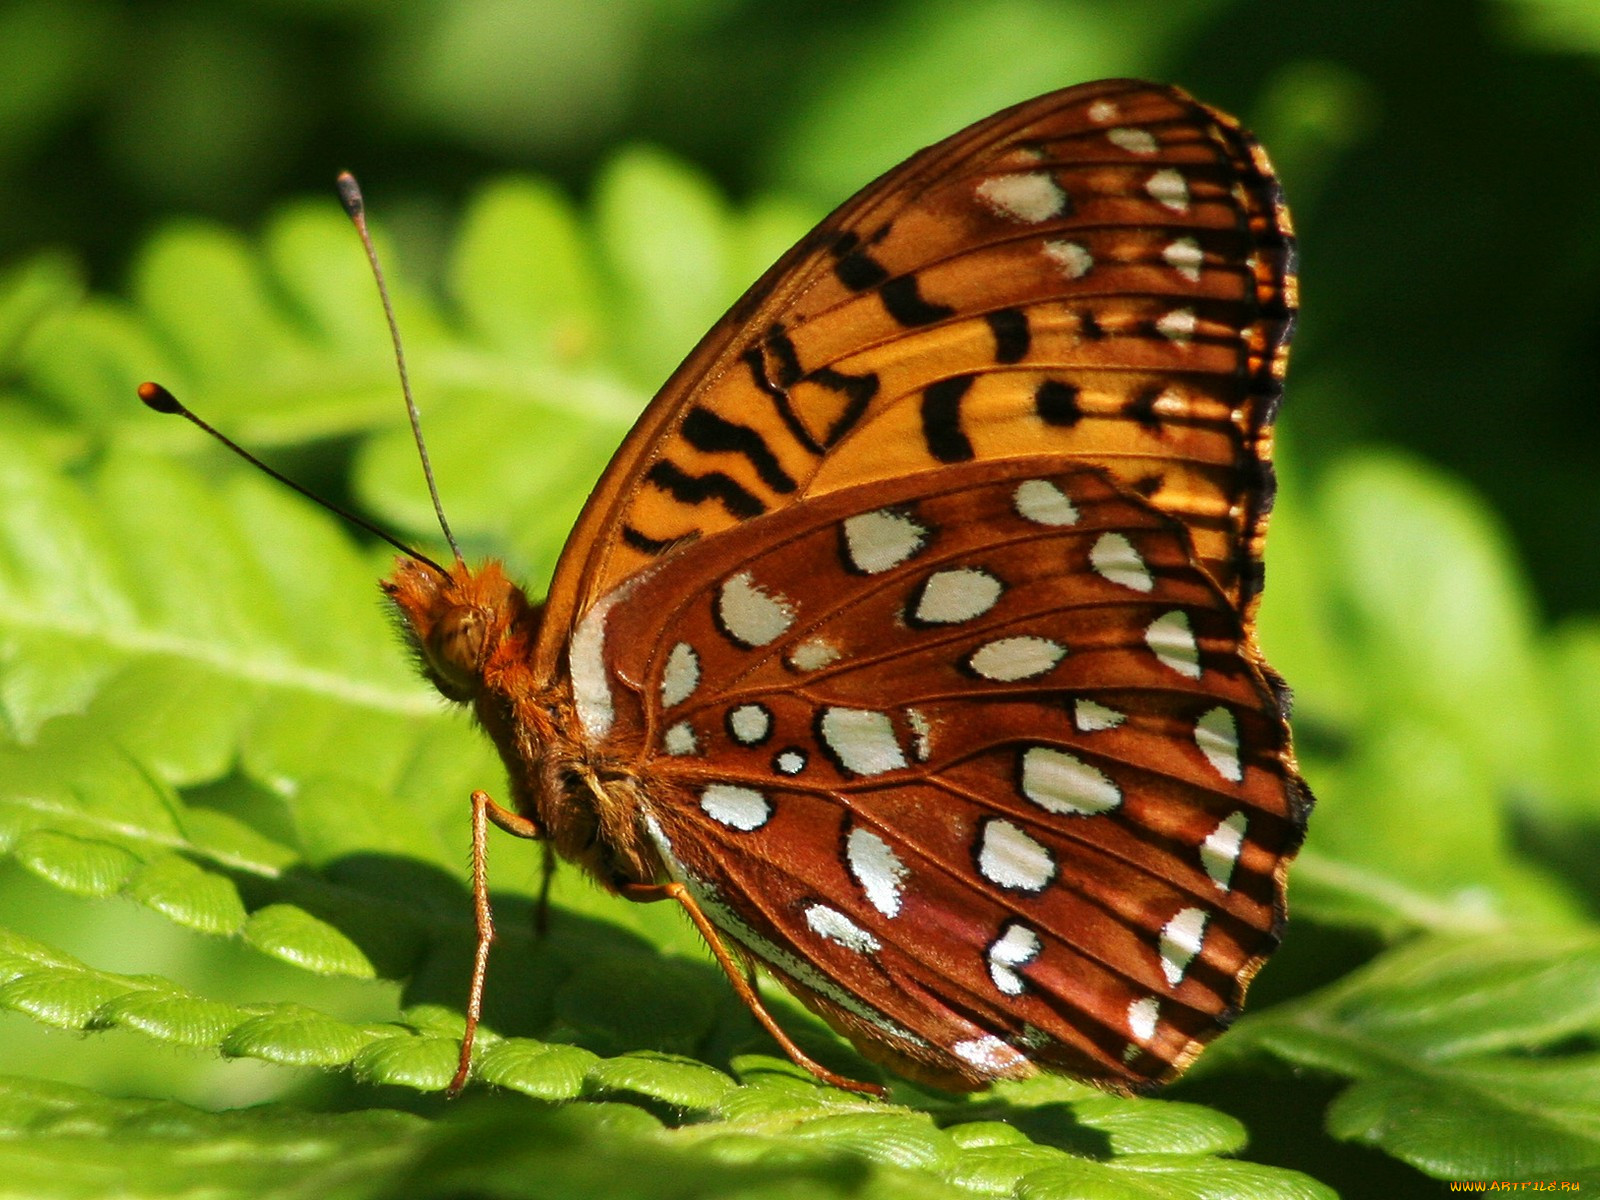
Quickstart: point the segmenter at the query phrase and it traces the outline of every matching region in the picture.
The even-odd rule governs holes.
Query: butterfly
[[[509,803],[474,794],[474,885],[480,937],[457,1087],[466,1079],[492,935],[484,863],[489,825],[540,841],[625,898],[680,903],[746,1003],[790,1055],[825,1081],[874,1092],[813,1062],[772,1019],[746,975],[758,963],[871,1060],[927,1085],[966,1090],[1050,1068],[1126,1093],[1172,1080],[1233,1017],[1285,924],[1284,882],[1312,804],[1290,746],[1288,691],[1257,650],[1254,624],[1274,482],[1270,453],[1296,299],[1295,240],[1267,156],[1234,120],[1172,87],[1117,79],[1068,88],[1000,112],[915,155],[849,199],[766,273],[701,342],[650,404],[609,465],[570,536],[544,602],[534,602],[492,561],[476,567],[402,558],[384,584],[426,675],[448,699],[469,705],[509,771]]]

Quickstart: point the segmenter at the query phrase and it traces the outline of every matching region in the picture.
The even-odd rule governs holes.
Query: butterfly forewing
[[[652,838],[711,918],[868,1049],[931,1081],[968,1085],[1053,1064],[1122,1088],[1168,1077],[1230,1018],[1255,967],[1275,945],[1282,916],[1281,867],[1298,840],[1302,801],[1276,703],[1233,607],[1199,567],[1181,526],[1100,473],[1038,459],[967,464],[847,489],[755,520],[675,553],[626,587],[602,615],[605,664],[615,684],[610,740],[636,754]]]
[[[832,491],[949,464],[1053,453],[1102,467],[1189,526],[1197,559],[1241,610],[1258,589],[1260,539],[1271,490],[1269,426],[1277,400],[1294,297],[1292,238],[1275,181],[1261,151],[1231,120],[1175,90],[1126,80],[1075,87],[1005,111],[910,159],[847,203],[762,279],[689,358],[640,423],[592,498],[553,584],[543,657],[555,660],[562,624],[678,544]]]

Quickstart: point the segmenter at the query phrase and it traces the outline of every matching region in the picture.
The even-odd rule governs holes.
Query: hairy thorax
[[[476,570],[458,562],[446,576],[412,560],[401,559],[382,587],[400,612],[400,625],[422,671],[447,699],[469,705],[501,755],[511,783],[513,808],[538,824],[557,854],[590,872],[603,886],[658,880],[662,864],[638,826],[644,791],[630,760],[600,753],[580,740],[580,726],[570,683],[563,675],[546,676],[533,666],[543,610],[507,579],[499,563],[490,560]]]

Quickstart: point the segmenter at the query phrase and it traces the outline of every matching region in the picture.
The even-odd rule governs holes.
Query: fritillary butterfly
[[[1050,1067],[1125,1092],[1172,1079],[1230,1019],[1284,926],[1284,880],[1312,802],[1290,750],[1287,692],[1256,649],[1253,624],[1273,481],[1269,448],[1296,301],[1292,229],[1267,158],[1236,122],[1172,87],[1113,80],[1063,90],[1001,112],[912,157],[849,200],[769,271],[707,336],[644,413],[592,494],[542,604],[532,603],[493,563],[444,569],[403,558],[386,584],[434,684],[472,709],[506,761],[513,806],[474,796],[475,882],[481,937],[458,1087],[466,1074],[491,931],[483,869],[487,823],[542,840],[622,896],[681,902],[754,1013],[803,1066],[854,1087],[806,1058],[769,1017],[734,958],[759,962],[868,1057],[920,1081],[960,1090]]]

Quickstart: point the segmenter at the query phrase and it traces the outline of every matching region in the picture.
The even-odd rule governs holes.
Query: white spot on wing
[[[819,724],[820,737],[845,770],[857,775],[868,776],[906,767],[907,763],[903,752],[897,741],[892,721],[887,713],[878,711],[828,707],[823,711]]]
[[[990,1035],[956,1042],[951,1047],[951,1051],[958,1057],[973,1067],[992,1075],[1025,1073],[1030,1066],[1026,1057],[1004,1041]]]
[[[863,889],[869,902],[887,917],[893,918],[899,914],[902,900],[902,882],[907,874],[907,868],[886,842],[874,832],[859,826],[851,829],[846,841],[846,861],[851,874]]]
[[[927,762],[931,754],[931,744],[932,726],[924,713],[917,709],[907,708],[905,714],[913,733],[912,754],[920,762]]]
[[[726,784],[711,784],[701,792],[700,806],[707,815],[723,825],[745,832],[753,831],[763,826],[772,816],[772,805],[762,793],[754,789]]]
[[[1139,592],[1148,593],[1154,588],[1154,580],[1147,566],[1131,542],[1124,534],[1108,532],[1099,537],[1089,552],[1089,562],[1095,571],[1109,581]]]
[[[1171,168],[1164,168],[1153,173],[1146,185],[1146,191],[1151,197],[1164,206],[1176,212],[1182,213],[1188,210],[1190,203],[1190,198],[1187,184],[1180,172]]]
[[[1008,219],[1031,224],[1045,221],[1060,215],[1065,211],[1067,196],[1049,172],[1010,173],[991,176],[977,185],[976,194],[993,212]]]
[[[982,827],[977,858],[980,873],[990,881],[1004,887],[1030,892],[1039,892],[1055,878],[1056,862],[1048,849],[1012,822],[1002,819],[988,819]]]
[[[1225,707],[1218,706],[1205,712],[1196,722],[1194,738],[1198,747],[1212,767],[1226,780],[1237,784],[1243,780],[1243,770],[1239,755],[1239,733],[1237,721],[1233,713]]]
[[[670,842],[653,815],[646,810],[642,816],[643,825],[659,853],[671,877],[682,883],[687,876],[687,872],[673,850]]]
[[[728,715],[728,729],[734,740],[744,745],[755,745],[765,740],[772,730],[772,716],[763,706],[756,704],[745,704],[735,707]]]
[[[1187,415],[1191,410],[1190,400],[1175,387],[1167,387],[1151,403],[1151,411],[1159,417],[1176,418]]]
[[[690,723],[686,720],[677,722],[667,729],[663,737],[663,745],[667,754],[677,756],[694,755],[699,752],[698,740]]]
[[[1221,821],[1205,839],[1200,848],[1200,861],[1207,874],[1222,892],[1230,891],[1232,874],[1240,856],[1248,822],[1245,812],[1236,811]]]
[[[1020,996],[1027,986],[1017,969],[1035,960],[1042,950],[1041,940],[1035,931],[1019,923],[1007,925],[1004,933],[988,947],[987,958],[990,975],[997,989],[1007,996]]]
[[[1088,249],[1079,242],[1067,240],[1048,240],[1043,243],[1043,251],[1047,259],[1057,266],[1068,279],[1082,278],[1091,270],[1094,264],[1093,256]]]
[[[681,703],[692,695],[700,680],[700,667],[698,655],[690,645],[679,641],[670,652],[662,676],[661,687],[663,708],[669,708]]]
[[[1018,485],[1014,497],[1014,504],[1020,516],[1034,523],[1049,526],[1071,526],[1079,520],[1079,514],[1069,497],[1050,481],[1034,479],[1025,481]]]
[[[817,670],[832,664],[840,658],[840,652],[835,645],[821,637],[814,637],[797,644],[788,654],[788,664],[796,670],[807,671]]]
[[[938,571],[928,578],[922,586],[913,616],[915,620],[928,624],[950,624],[971,620],[987,612],[998,602],[1003,589],[999,580],[988,572],[977,568],[957,568]]]
[[[1202,673],[1198,646],[1187,614],[1179,609],[1160,616],[1148,626],[1145,635],[1145,642],[1163,665],[1189,679],[1199,679]]]
[[[1117,728],[1127,719],[1125,714],[1092,700],[1080,699],[1073,704],[1073,721],[1076,728],[1083,733],[1097,732]]]
[[[1164,925],[1160,933],[1158,947],[1162,970],[1170,986],[1175,987],[1182,981],[1190,965],[1202,947],[1209,915],[1199,908],[1187,907],[1182,909]]]
[[[1148,130],[1136,128],[1118,127],[1107,131],[1106,135],[1108,140],[1119,148],[1136,155],[1147,156],[1157,153],[1159,147],[1156,139]]]
[[[615,714],[604,653],[605,625],[610,609],[622,593],[620,589],[597,602],[579,621],[568,647],[569,665],[577,714],[587,740],[594,742],[602,741],[609,733]]]
[[[1159,1000],[1154,996],[1149,996],[1130,1002],[1127,1011],[1127,1018],[1130,1031],[1137,1042],[1146,1044],[1155,1036],[1159,1014]]]
[[[807,923],[814,932],[848,949],[862,954],[873,953],[881,948],[877,938],[839,911],[825,905],[814,903],[807,907],[805,914]]]
[[[774,767],[781,774],[789,776],[797,775],[806,767],[807,757],[803,751],[798,749],[788,749],[779,753],[774,760]]]
[[[1176,239],[1163,250],[1162,257],[1181,277],[1191,282],[1199,282],[1205,256],[1196,238],[1184,236]]]
[[[1031,635],[1025,635],[1000,639],[984,644],[969,657],[968,664],[971,670],[985,679],[997,682],[1014,682],[1038,678],[1050,672],[1066,654],[1066,647],[1050,639]]]
[[[1103,124],[1117,119],[1120,114],[1117,104],[1105,99],[1100,99],[1093,102],[1088,109],[1088,114],[1091,120]]]
[[[717,611],[723,629],[737,642],[751,648],[767,645],[788,630],[795,618],[795,609],[789,601],[766,591],[755,583],[747,570],[739,573],[726,580],[719,591]]]
[[[1026,798],[1046,811],[1058,815],[1095,815],[1111,811],[1120,806],[1123,798],[1120,788],[1101,771],[1066,751],[1044,746],[1033,746],[1024,751],[1022,758],[1021,787]]]
[[[1193,339],[1197,326],[1197,318],[1194,308],[1181,308],[1170,311],[1156,320],[1155,327],[1164,336],[1175,343],[1185,343]]]
[[[854,568],[865,574],[876,574],[898,567],[918,553],[926,543],[928,530],[907,515],[889,510],[878,510],[847,518],[843,524],[846,551]]]

